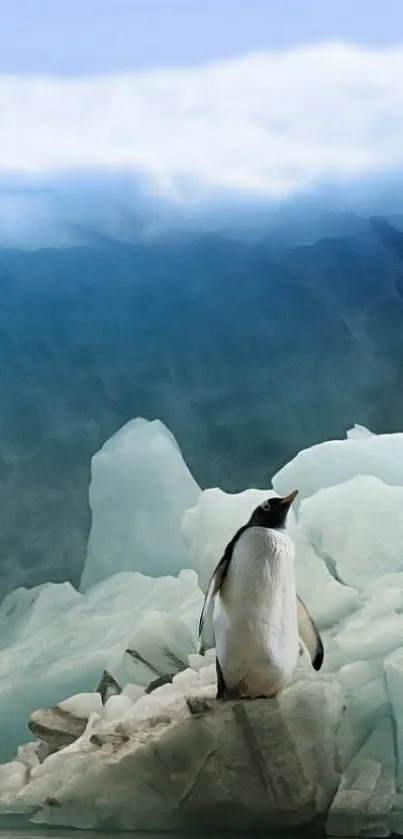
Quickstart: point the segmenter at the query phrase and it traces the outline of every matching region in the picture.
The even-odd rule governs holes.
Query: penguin
[[[298,490],[283,498],[270,498],[254,510],[248,522],[239,529],[229,543],[210,580],[199,623],[199,635],[202,634],[207,610],[212,603],[214,640],[216,651],[217,699],[275,697],[292,678],[299,654],[306,649],[316,670],[321,668],[323,660],[323,645],[315,625],[303,601],[297,597],[294,567],[295,552],[293,543],[286,531],[286,521],[289,510]]]

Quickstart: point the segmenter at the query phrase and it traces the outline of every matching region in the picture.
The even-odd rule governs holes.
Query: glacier
[[[89,496],[93,520],[80,588],[67,583],[15,589],[0,606],[0,717],[2,724],[0,779],[0,815],[28,817],[34,824],[120,830],[191,830],[198,826],[222,830],[297,827],[318,819],[329,836],[386,836],[403,831],[403,433],[375,434],[360,425],[348,430],[346,438],[320,443],[300,452],[263,486],[229,494],[218,487],[201,490],[188,469],[175,438],[160,421],[131,420],[99,449],[92,462]],[[278,699],[216,703],[214,653],[211,636],[200,649],[196,627],[209,577],[228,539],[264,497],[299,488],[300,494],[288,526],[296,547],[297,588],[320,629],[325,648],[324,668],[317,674],[304,656],[299,662],[292,682]]]
[[[227,216],[222,207],[222,223],[201,228],[196,218],[189,229],[149,238],[135,235],[144,210],[135,203],[136,189],[123,176],[105,189],[96,181],[65,182],[65,190],[31,188],[26,228],[34,233],[41,218],[51,238],[38,240],[33,250],[0,247],[1,294],[0,349],[4,371],[1,381],[0,489],[2,494],[0,538],[0,599],[18,587],[68,581],[79,588],[86,556],[90,516],[88,501],[89,468],[92,455],[132,417],[160,418],[176,437],[197,484],[237,492],[249,487],[264,487],[294,454],[322,440],[340,438],[355,418],[377,433],[401,428],[398,393],[403,354],[401,259],[403,236],[396,210],[392,219],[373,217],[381,209],[372,205],[365,217],[346,209],[352,195],[345,196],[336,213],[328,213],[328,197],[311,196],[269,213],[255,209],[261,232],[255,238],[240,234],[250,223],[250,233],[257,232],[247,209],[238,204],[238,231],[229,229]],[[65,225],[67,240],[57,248],[49,227],[50,218]],[[21,232],[25,198],[21,192],[21,212],[5,201],[5,215],[16,219],[16,233]],[[117,241],[122,226],[135,237]],[[150,218],[157,214],[154,200],[149,204]],[[20,202],[17,186],[9,200]],[[72,248],[69,235],[80,237]],[[42,200],[49,208],[42,214]]]
[[[138,418],[127,424],[102,446],[101,450],[92,459],[92,479],[90,489],[90,506],[93,513],[86,560],[81,580],[81,589],[85,590],[95,583],[106,578],[114,571],[135,570],[155,577],[167,570],[174,575],[187,565],[188,559],[180,531],[181,520],[186,509],[197,502],[201,490],[185,465],[175,439],[160,422]]]

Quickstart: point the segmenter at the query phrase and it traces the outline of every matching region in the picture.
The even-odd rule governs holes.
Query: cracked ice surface
[[[160,423],[130,423],[104,447],[105,462],[94,460],[90,495],[94,519],[82,594],[66,584],[12,592],[0,608],[0,717],[8,742],[0,772],[0,806],[4,812],[28,812],[36,822],[84,827],[188,830],[196,825],[233,829],[304,824],[320,813],[331,836],[386,836],[403,831],[403,434],[373,435],[361,426],[349,431],[346,440],[330,441],[300,453],[272,479],[276,494],[299,488],[301,497],[288,524],[296,545],[297,588],[320,629],[325,645],[325,667],[316,675],[307,660],[300,661],[292,683],[276,701],[215,703],[214,651],[197,655],[197,621],[207,581],[227,541],[269,491],[252,489],[232,496],[215,487],[201,493],[182,460],[177,444]],[[95,689],[104,668],[124,687],[121,693],[101,701]],[[160,674],[174,680],[148,694],[143,689]],[[28,720],[34,710],[30,724],[38,741],[16,749],[26,738]],[[140,527],[142,510],[148,527]]]

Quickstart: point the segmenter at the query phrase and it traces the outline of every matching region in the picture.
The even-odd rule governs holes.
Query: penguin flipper
[[[199,654],[204,655],[207,649],[211,649],[215,647],[214,622],[214,602],[211,598],[205,608],[202,630],[199,636]]]
[[[230,553],[228,546],[223,556],[217,565],[211,577],[205,598],[199,624],[199,636],[201,636],[205,620],[208,607],[210,602],[220,589],[227,572],[229,564],[231,559],[232,549]]]
[[[225,579],[232,556],[233,549],[236,542],[242,533],[246,530],[248,525],[243,525],[237,532],[233,538],[226,547],[223,555],[216,567],[210,579],[201,614],[199,624],[199,638],[202,633],[207,610],[210,601],[219,591]]]
[[[216,569],[210,580],[206,594],[204,600],[202,611],[200,617],[198,630],[199,638],[201,638],[205,622],[208,609],[210,605],[212,599],[215,586],[215,579]]]
[[[324,646],[319,632],[302,599],[297,594],[297,611],[298,629],[299,635],[309,653],[313,667],[317,672],[321,669],[324,658]]]
[[[312,663],[315,670],[318,671],[321,669],[324,659],[324,648],[322,640],[318,632],[317,639],[317,649],[315,658]]]
[[[216,699],[221,700],[225,699],[226,693],[226,688],[222,672],[217,656],[216,657],[216,666],[217,684],[217,688]]]

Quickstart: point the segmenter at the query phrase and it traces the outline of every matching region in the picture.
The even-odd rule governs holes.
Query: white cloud
[[[267,195],[283,194],[321,180],[399,167],[403,164],[403,48],[368,50],[341,44],[328,44],[291,51],[254,54],[235,60],[184,70],[163,70],[147,73],[69,81],[55,78],[0,77],[0,168],[9,172],[36,173],[91,167],[118,167],[139,169],[154,176],[161,188],[169,191],[176,178],[186,177],[213,186],[234,188]]]

